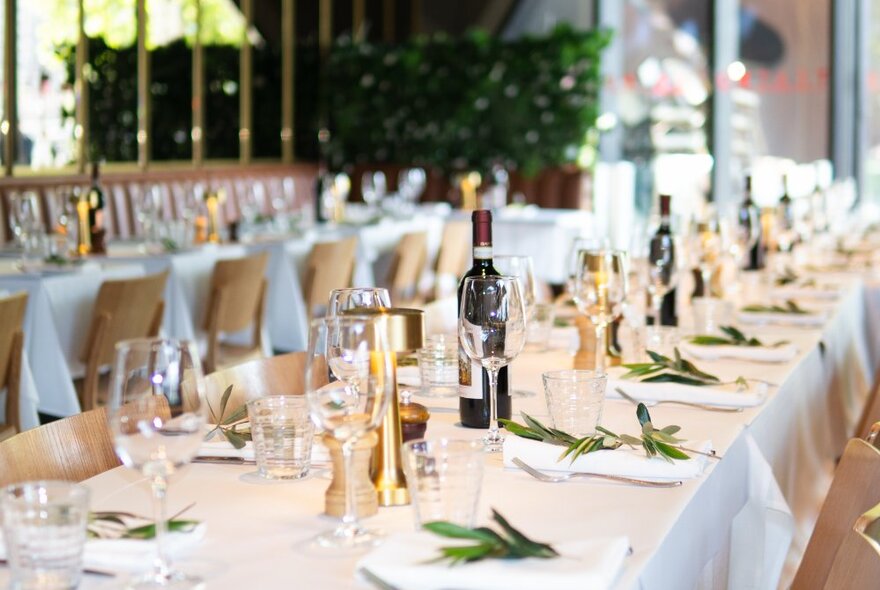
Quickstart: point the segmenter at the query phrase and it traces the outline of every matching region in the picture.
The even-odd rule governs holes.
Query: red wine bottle
[[[667,260],[671,263],[669,273],[674,272],[675,256],[675,247],[673,235],[671,229],[671,196],[663,194],[660,197],[660,224],[649,244],[649,262],[653,264],[661,260]],[[678,326],[676,307],[676,289],[672,288],[663,297],[660,312],[660,324],[667,326]],[[649,314],[648,321],[649,325],[653,324],[654,320],[653,316]]]
[[[752,199],[752,179],[750,175],[745,178],[745,195],[739,211],[739,222],[740,226],[747,230],[751,231],[752,219],[756,219],[758,224],[757,231],[757,240],[749,253],[747,270],[762,270],[765,266],[765,254],[766,250],[760,218],[760,212]],[[749,212],[754,210],[754,217]]]
[[[473,428],[488,428],[490,419],[490,393],[488,372],[469,358],[460,343],[459,348],[459,409],[462,426]],[[459,311],[463,292],[464,280],[468,277],[483,277],[500,275],[492,263],[491,212],[487,210],[476,210],[472,213],[473,233],[473,266],[465,274],[459,286],[458,293]],[[497,393],[497,408],[498,418],[511,419],[511,401],[508,382],[508,368],[504,367],[499,371]]]

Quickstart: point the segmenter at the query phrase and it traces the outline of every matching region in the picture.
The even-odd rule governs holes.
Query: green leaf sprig
[[[164,238],[161,240],[161,244],[164,251],[170,253],[179,252],[180,248],[179,244],[175,240],[168,238]]]
[[[87,527],[87,536],[91,538],[112,539],[135,539],[146,540],[153,539],[156,534],[155,522],[151,522],[152,519],[127,512],[115,511],[100,511],[89,513]],[[195,505],[191,504],[167,520],[167,528],[169,532],[190,532],[201,523],[197,520],[177,518]],[[132,521],[148,522],[148,524],[133,526],[128,525]]]
[[[781,313],[802,315],[810,313],[808,311],[800,307],[797,303],[792,300],[787,300],[784,305],[751,305],[743,307],[741,311],[755,313]]]
[[[775,282],[777,286],[784,286],[792,284],[798,281],[799,277],[794,271],[791,267],[785,267],[783,274],[778,277]]]
[[[770,348],[776,348],[789,343],[785,340],[779,341],[772,344],[765,344],[756,337],[747,337],[739,330],[732,326],[720,326],[720,330],[728,336],[726,337],[710,335],[698,335],[691,338],[690,343],[697,345],[708,346],[729,345],[727,346],[759,347],[766,346]]]
[[[56,253],[57,254],[52,254],[44,258],[44,263],[47,264],[59,266],[65,266],[70,264],[70,260],[64,256]]]
[[[621,379],[629,379],[638,378],[640,382],[657,383],[669,382],[696,386],[717,385],[721,384],[718,377],[701,371],[691,362],[682,358],[679,349],[674,348],[674,360],[652,350],[646,352],[653,361],[648,363],[634,363],[622,365],[629,370]]]
[[[431,562],[449,560],[451,566],[488,559],[514,559],[534,558],[549,559],[558,557],[559,553],[550,545],[532,540],[516,529],[493,508],[492,513],[493,520],[502,528],[500,533],[488,527],[469,528],[445,521],[436,521],[423,524],[423,528],[441,537],[476,541],[476,544],[440,547],[441,555]]]
[[[209,401],[207,404],[213,421],[216,426],[205,436],[205,440],[209,440],[213,436],[215,432],[219,432],[235,449],[241,449],[245,447],[247,441],[252,439],[250,432],[237,431],[237,427],[248,419],[247,405],[242,405],[226,417],[226,413],[227,405],[233,389],[233,385],[230,385],[224,392],[220,400],[219,419]]]

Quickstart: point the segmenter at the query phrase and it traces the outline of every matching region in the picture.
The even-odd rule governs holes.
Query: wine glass
[[[169,478],[196,455],[203,439],[206,420],[202,372],[197,349],[192,343],[170,339],[141,339],[124,341],[117,344],[111,379],[108,420],[117,454],[125,466],[140,470],[151,483],[154,505],[156,555],[152,571],[131,586],[138,589],[163,588],[183,589],[201,587],[202,580],[171,569],[165,542],[167,531],[166,498]]]
[[[415,205],[425,188],[426,184],[426,173],[424,169],[420,168],[406,168],[401,171],[398,176],[398,193],[404,203],[411,205]]]
[[[581,250],[597,250],[607,246],[604,241],[597,238],[575,238],[568,253],[567,264],[568,277],[566,283],[566,291],[573,299],[575,294],[575,280],[579,263],[579,258]]]
[[[379,170],[372,172],[365,172],[362,176],[361,190],[364,202],[372,209],[376,207],[386,195],[387,189],[387,183],[385,174]]]
[[[328,317],[340,315],[340,312],[352,310],[358,308],[386,308],[391,307],[389,291],[385,288],[369,287],[355,287],[353,288],[345,288],[333,289],[330,294],[327,312]]]
[[[690,249],[694,267],[698,268],[703,286],[703,297],[712,298],[711,278],[721,264],[721,254],[722,248],[721,237],[711,223],[703,222],[697,225],[695,232],[692,236]]]
[[[517,277],[524,304],[527,334],[529,329],[529,323],[534,319],[537,300],[537,288],[534,274],[532,257],[528,256],[502,255],[494,255],[493,260],[493,265],[500,275]],[[514,397],[530,397],[536,394],[535,391],[511,389],[510,393]],[[507,379],[510,383],[510,374]]]
[[[674,239],[667,234],[660,239],[651,240],[646,266],[647,290],[650,296],[654,320],[654,326],[660,326],[661,320],[661,310],[664,297],[677,285],[678,275],[676,261]]]
[[[497,400],[498,374],[501,368],[509,364],[522,351],[526,336],[525,309],[519,281],[516,277],[507,276],[465,277],[462,289],[459,319],[459,336],[462,347],[470,359],[481,364],[488,372],[490,388],[490,410],[489,431],[483,440],[487,452],[500,452],[504,439],[498,429]]]
[[[604,336],[607,325],[613,321],[620,312],[627,293],[627,281],[626,258],[624,252],[611,250],[582,250],[579,255],[577,274],[575,278],[575,290],[574,299],[579,311],[588,317],[595,327],[596,335],[596,352],[595,369],[597,373],[605,373],[605,355]]]
[[[321,546],[336,549],[354,549],[374,544],[381,537],[380,533],[362,527],[358,520],[354,495],[353,452],[358,441],[379,426],[394,395],[393,355],[387,351],[384,329],[386,324],[383,317],[366,317],[350,315],[318,319],[311,323],[308,353],[305,375],[306,397],[313,422],[341,443],[343,459],[345,487],[345,511],[341,521],[337,527],[316,537],[315,542]],[[328,382],[328,365],[333,368]]]

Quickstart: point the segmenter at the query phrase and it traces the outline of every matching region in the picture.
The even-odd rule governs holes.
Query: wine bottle
[[[784,192],[779,201],[779,218],[782,231],[791,231],[794,227],[794,216],[792,199],[789,194],[789,186],[788,177],[787,175],[783,177],[784,187]]]
[[[652,264],[668,258],[671,263],[669,269],[670,274],[675,270],[675,246],[671,228],[671,195],[661,194],[660,198],[660,224],[649,244],[649,262]],[[677,326],[676,299],[676,288],[671,288],[663,297],[660,312],[660,324],[667,326]],[[648,320],[649,325],[654,323],[653,315],[649,315]]]
[[[314,221],[318,224],[322,224],[327,222],[327,217],[325,213],[324,200],[324,195],[329,178],[326,167],[322,160],[319,164],[318,173],[316,177],[314,193]]]
[[[757,238],[754,245],[750,250],[748,259],[747,270],[762,270],[765,266],[765,261],[766,247],[760,220],[760,214],[752,198],[752,179],[750,175],[745,178],[745,191],[744,198],[739,210],[739,223],[742,228],[750,232],[752,231],[752,220],[756,219],[759,226],[756,228]]]
[[[460,343],[459,345],[459,412],[462,425],[471,428],[488,428],[490,419],[489,380],[488,372],[468,357]],[[473,233],[473,265],[465,274],[459,286],[458,293],[459,311],[463,292],[464,279],[468,277],[500,275],[492,264],[491,212],[487,210],[476,210],[472,213]],[[497,412],[499,418],[511,419],[511,401],[508,382],[508,368],[504,367],[499,371],[497,393]]]
[[[97,254],[101,254],[105,253],[104,209],[105,205],[104,193],[100,186],[99,169],[99,165],[96,161],[91,163],[91,185],[87,196],[88,206],[88,218],[91,246],[91,252]]]

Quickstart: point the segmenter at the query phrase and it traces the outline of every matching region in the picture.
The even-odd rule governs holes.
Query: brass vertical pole
[[[383,38],[386,43],[393,43],[396,36],[396,0],[383,0]]]
[[[249,34],[253,25],[253,0],[242,0],[241,5],[245,20],[245,27],[240,58],[240,129],[239,133],[240,147],[240,164],[250,164],[252,157],[252,134],[253,112],[252,82],[253,56],[252,46],[249,39]]]
[[[5,76],[4,97],[4,114],[0,127],[3,137],[3,160],[5,175],[12,176],[15,161],[18,130],[16,99],[17,80],[16,75],[16,4],[15,0],[6,0],[5,5],[4,72]]]
[[[202,40],[202,0],[195,0],[196,12],[195,21],[196,34],[193,47],[192,68],[193,72],[192,79],[192,128],[191,132],[192,146],[192,162],[195,167],[200,167],[204,160],[204,132],[205,116],[204,93],[204,58]]]
[[[352,9],[352,28],[351,32],[353,40],[360,41],[364,40],[362,35],[365,17],[365,4],[366,0],[353,0]]]
[[[138,142],[138,161],[140,169],[144,170],[148,167],[150,159],[150,96],[149,92],[150,74],[149,68],[150,64],[149,54],[147,48],[148,20],[146,5],[146,0],[137,0],[137,73],[138,77],[137,98],[138,128],[137,138]]]
[[[295,94],[294,90],[295,58],[295,38],[296,34],[295,17],[295,0],[282,0],[282,95],[281,99],[282,119],[281,137],[282,147],[282,159],[284,163],[293,163],[295,155],[294,132],[295,120]]]
[[[319,46],[322,60],[327,58],[332,41],[332,35],[333,27],[332,0],[320,0],[319,9]]]
[[[88,40],[85,34],[85,21],[84,0],[78,0],[78,35],[76,49],[76,63],[74,85],[76,108],[75,116],[76,120],[75,129],[77,171],[81,174],[85,173],[87,163],[90,157],[88,140],[89,122],[89,86],[86,77],[86,70],[88,66]]]

